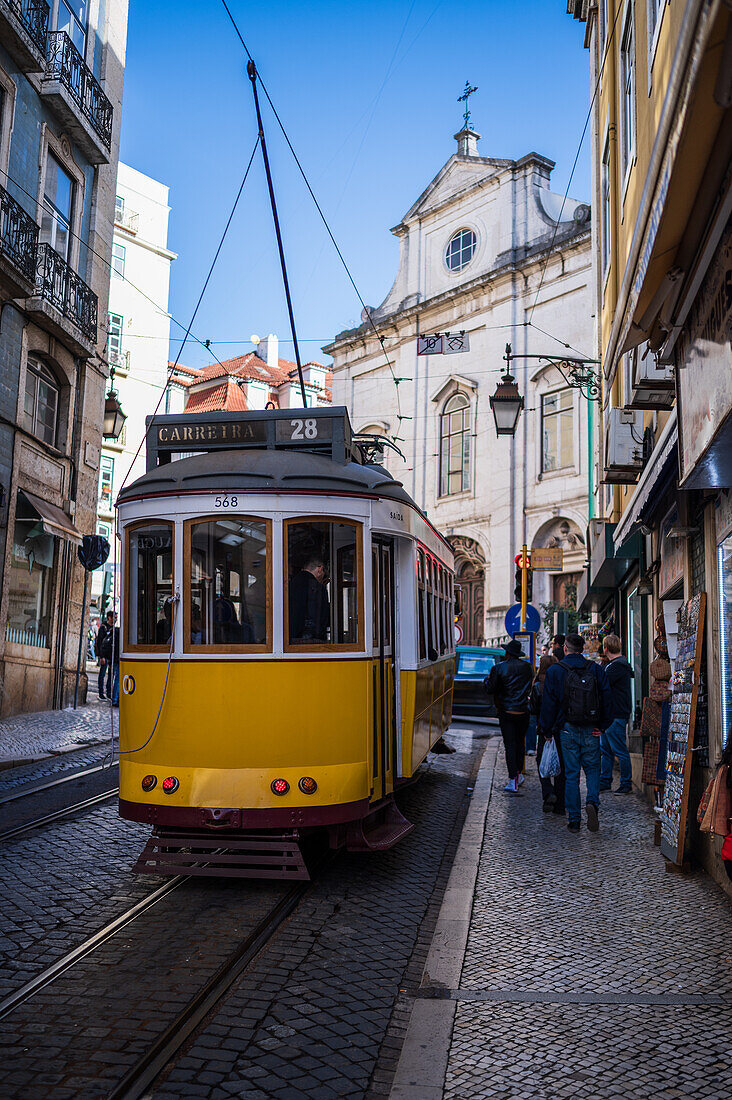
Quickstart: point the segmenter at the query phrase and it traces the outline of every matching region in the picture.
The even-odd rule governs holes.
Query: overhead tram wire
[[[139,294],[163,315],[169,317],[173,324],[184,330],[186,326],[134,283],[125,275],[118,275],[119,278]],[[70,237],[76,240],[93,256],[104,264],[111,272],[112,268],[111,261],[93,248],[77,233],[68,226],[67,231]],[[14,185],[36,205],[38,196],[29,193],[9,172],[0,170],[1,174]],[[220,361],[207,343],[191,332],[189,337],[207,350],[215,361],[221,365]],[[153,339],[159,338],[148,336],[144,338]],[[169,337],[158,337],[162,339],[169,340]],[[126,338],[135,335],[127,333]]]
[[[586,134],[590,121],[604,71],[605,62],[610,52],[609,48],[612,42],[619,16],[623,10],[623,5],[619,5],[607,40],[605,52],[600,68],[574,160],[558,216],[556,221],[549,248],[543,266],[540,280],[528,319],[528,324],[532,323],[533,316],[542,287],[562,216]]]
[[[309,182],[308,178],[292,144],[260,74],[257,73],[260,85],[283,135],[333,245],[361,305],[364,313],[382,350],[388,368],[395,386],[397,399],[397,418],[401,428],[401,422],[405,419],[412,419],[401,414],[401,404],[399,392],[399,383],[384,345],[384,340],[375,325],[370,312],[358,288],[342,253],[337,243],[326,218]],[[226,0],[222,0],[223,6],[231,22],[235,32],[249,60],[253,64],[254,60],[245,42]],[[398,433],[394,439],[400,439]]]
[[[134,457],[119,491],[123,489],[151,429],[165,394],[169,386],[185,346],[226,238],[229,229],[250,171],[260,139],[259,134],[256,139],[242,180],[225,226],[192,315],[174,362],[169,368],[167,381],[161,392],[157,403],[151,417],[150,424],[143,434]]]
[[[296,361],[303,408],[307,408],[307,402],[293,309],[288,279],[282,238],[277,210],[274,190],[257,90],[257,79],[258,75],[255,63],[251,58],[248,63],[247,70],[253,93],[258,126],[258,141],[261,145],[271,206],[275,229],[288,311]]]

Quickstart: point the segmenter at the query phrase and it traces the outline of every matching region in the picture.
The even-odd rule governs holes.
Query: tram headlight
[[[179,780],[174,776],[169,776],[164,779],[162,785],[163,791],[167,794],[173,794],[179,787]]]
[[[142,780],[141,784],[143,791],[148,792],[154,789],[157,783],[157,777],[152,774],[148,774]]]
[[[317,790],[317,783],[314,778],[308,776],[304,776],[300,778],[298,785],[301,792],[309,795],[314,794]]]
[[[290,786],[287,780],[283,778],[277,778],[271,782],[271,789],[274,794],[281,796],[287,794],[290,788]]]

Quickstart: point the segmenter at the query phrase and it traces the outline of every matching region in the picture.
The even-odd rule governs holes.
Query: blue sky
[[[462,105],[456,101],[467,79],[479,89],[471,101],[471,122],[482,135],[481,154],[517,158],[534,149],[556,161],[552,189],[564,192],[589,106],[589,58],[582,46],[584,26],[567,15],[564,0],[372,0],[368,3],[229,0],[229,4],[366,303],[379,304],[397,274],[398,242],[390,231],[456,148],[452,135],[460,128]],[[255,116],[245,56],[220,0],[165,2],[130,0],[121,148],[121,160],[170,186],[170,247],[179,254],[172,271],[170,309],[175,318],[187,325],[257,137]],[[292,358],[289,327],[261,158],[259,151],[193,330],[222,359],[251,350],[250,334],[278,333],[281,356]],[[321,358],[320,345],[359,320],[361,308],[267,106],[262,104],[303,359]],[[588,134],[570,190],[576,198],[590,198]],[[212,361],[204,349],[190,342],[180,361],[197,367]],[[172,326],[171,358],[178,352],[180,329]]]

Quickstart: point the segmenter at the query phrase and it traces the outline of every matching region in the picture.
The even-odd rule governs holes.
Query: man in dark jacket
[[[330,608],[327,588],[325,583],[326,569],[322,559],[315,557],[309,561],[291,579],[289,589],[289,631],[291,644],[303,644],[311,641],[327,642],[330,625]]]
[[[509,781],[503,790],[516,794],[524,779],[525,739],[529,721],[529,696],[533,680],[533,669],[527,660],[523,659],[523,652],[520,642],[513,640],[505,645],[506,659],[494,665],[484,683],[485,690],[494,697],[504,744]]]
[[[106,679],[106,696],[112,697],[112,680],[113,676],[112,661],[112,638],[115,615],[112,611],[108,611],[104,620],[101,624],[97,633],[95,650],[99,662],[98,693],[100,699],[105,699],[105,677]]]
[[[581,804],[579,787],[580,769],[584,770],[587,786],[586,806],[588,827],[593,832],[599,829],[600,773],[600,733],[611,723],[612,697],[605,672],[599,665],[583,658],[584,641],[580,635],[568,634],[565,640],[565,658],[547,670],[539,719],[539,728],[547,739],[559,734],[565,773],[565,798],[570,832],[578,832],[580,828]]]
[[[612,721],[600,738],[601,758],[600,790],[611,790],[614,762],[617,756],[620,772],[620,783],[616,793],[632,793],[632,767],[626,739],[628,720],[632,713],[631,679],[634,678],[634,672],[630,664],[622,654],[620,638],[613,633],[604,637],[603,646],[607,661],[605,669],[612,696]]]

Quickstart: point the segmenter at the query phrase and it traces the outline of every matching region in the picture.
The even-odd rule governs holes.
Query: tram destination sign
[[[156,438],[159,447],[175,449],[184,446],[195,450],[197,445],[215,444],[232,445],[251,443],[267,443],[266,422],[257,420],[218,422],[197,422],[192,419],[190,423],[182,423],[164,424],[157,427]]]

